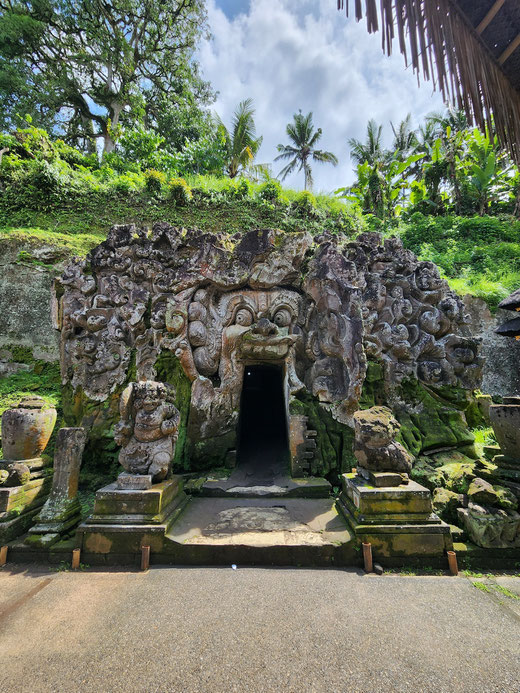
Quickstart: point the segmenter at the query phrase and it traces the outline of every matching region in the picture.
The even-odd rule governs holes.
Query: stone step
[[[261,499],[197,498],[190,501],[186,509],[166,533],[163,551],[155,560],[167,563],[229,565],[295,565],[308,566],[353,565],[359,561],[353,536],[342,516],[337,512],[333,499]]]
[[[242,498],[281,498],[329,498],[332,490],[331,484],[324,478],[316,477],[293,478],[287,477],[276,477],[268,482],[257,480],[252,480],[247,483],[235,483],[232,478],[224,479],[207,479],[199,490],[198,495],[209,497]]]

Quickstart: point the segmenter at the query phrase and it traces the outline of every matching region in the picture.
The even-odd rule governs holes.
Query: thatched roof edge
[[[365,0],[364,9],[361,0],[354,0],[356,21],[366,18],[368,31],[372,33],[382,28],[382,46],[387,55],[391,54],[396,32],[400,50],[419,78],[421,73],[425,80],[432,80],[435,88],[441,92],[445,100],[453,103],[466,112],[469,120],[483,129],[494,121],[494,127],[500,141],[516,162],[520,164],[520,94],[512,85],[494,57],[454,0],[380,0],[378,9],[376,0]],[[348,16],[350,0],[337,0],[338,9],[345,9]]]

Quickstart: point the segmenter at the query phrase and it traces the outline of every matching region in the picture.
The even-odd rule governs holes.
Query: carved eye
[[[291,316],[290,312],[286,309],[282,309],[278,310],[275,315],[273,320],[275,324],[279,327],[286,327],[290,325],[291,320]]]
[[[235,319],[235,324],[242,326],[250,326],[253,322],[253,316],[250,310],[243,308],[237,312]]]

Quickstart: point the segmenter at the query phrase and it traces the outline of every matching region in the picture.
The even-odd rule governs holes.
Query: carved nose
[[[276,325],[272,323],[268,318],[262,317],[257,322],[255,326],[253,327],[252,332],[266,337],[271,336],[277,334],[277,329]]]

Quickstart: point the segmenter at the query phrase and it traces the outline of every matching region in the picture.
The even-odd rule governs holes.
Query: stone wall
[[[0,372],[6,373],[13,370],[13,363],[8,367],[7,362],[12,360],[13,355],[7,346],[21,346],[31,348],[34,358],[49,361],[59,360],[58,333],[52,326],[51,309],[51,289],[54,276],[61,272],[63,265],[63,250],[41,245],[20,245],[20,242],[2,241],[0,245]]]
[[[495,333],[496,327],[512,318],[511,311],[498,310],[496,316],[492,314],[483,300],[467,294],[463,299],[467,311],[470,317],[470,322],[467,327],[468,333],[482,338],[481,355],[485,359],[483,373],[482,392],[493,395],[504,396],[520,394],[520,341],[507,337],[500,336]]]

